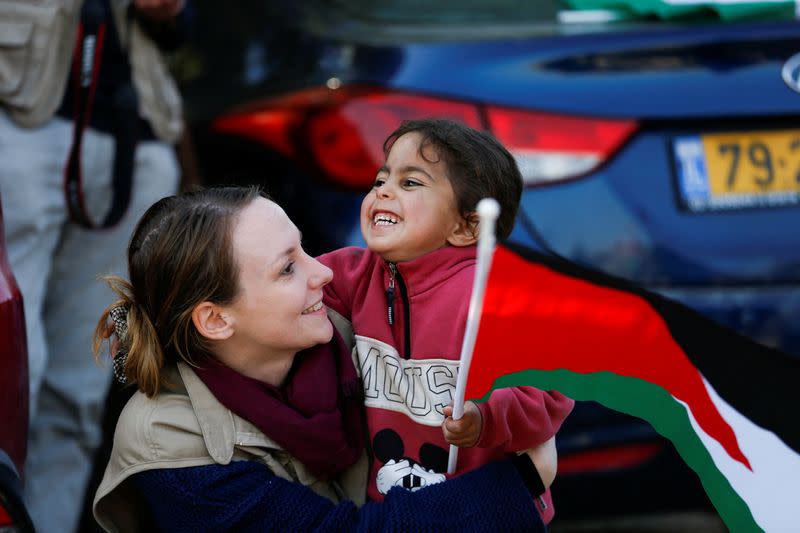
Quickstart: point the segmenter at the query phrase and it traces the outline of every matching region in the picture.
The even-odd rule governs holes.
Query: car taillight
[[[498,140],[506,146],[516,159],[526,185],[540,185],[581,176],[595,169],[607,160],[629,138],[636,128],[636,123],[632,121],[599,119],[490,107],[487,111],[489,127]]]
[[[10,516],[4,507],[0,503],[0,533],[3,529],[10,526],[14,524]]]
[[[517,159],[526,185],[536,185],[576,177],[591,171],[609,158],[635,130],[636,122],[574,117],[518,110],[379,89],[352,86],[335,89],[310,89],[264,103],[259,109],[224,116],[215,121],[214,130],[254,139],[299,162],[313,165],[321,175],[338,184],[353,187],[368,187],[385,158],[382,149],[385,138],[405,120],[435,117],[457,120],[477,129],[490,130]]]
[[[589,450],[573,454],[558,457],[558,469],[559,475],[566,475],[614,470],[638,467],[651,460],[665,448],[664,443],[654,442],[649,443],[638,443],[616,446],[603,449]]]
[[[311,163],[327,178],[341,185],[361,188],[371,186],[378,168],[383,164],[384,156],[382,148],[385,138],[405,120],[433,117],[447,118],[460,121],[479,130],[482,126],[478,108],[470,104],[416,95],[355,87],[332,90],[311,90],[298,93],[290,98],[268,103],[266,107],[255,111],[221,117],[214,124],[214,130],[244,136],[263,142],[279,152],[303,162]]]

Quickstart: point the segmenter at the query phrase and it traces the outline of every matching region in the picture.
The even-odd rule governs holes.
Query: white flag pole
[[[478,330],[484,294],[495,245],[495,223],[500,211],[499,203],[492,198],[484,198],[477,204],[477,213],[479,217],[479,238],[477,248],[476,270],[470,302],[466,327],[460,357],[460,361],[453,407],[453,419],[459,419],[463,416],[464,400],[466,383]],[[458,452],[458,446],[450,445],[447,474],[454,474],[456,467]]]

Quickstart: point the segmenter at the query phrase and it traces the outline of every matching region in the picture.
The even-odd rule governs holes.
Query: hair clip
[[[115,332],[121,343],[126,341],[128,326],[127,320],[128,314],[128,308],[124,306],[120,305],[114,307],[109,311],[109,315],[114,323],[115,328]]]
[[[116,306],[109,311],[109,315],[114,323],[115,333],[120,341],[120,347],[112,359],[112,366],[115,379],[121,384],[125,384],[127,380],[124,369],[128,354],[126,349],[122,347],[126,344],[128,326],[127,322],[128,308],[124,306]]]
[[[124,368],[126,363],[128,354],[126,350],[120,349],[115,356],[112,361],[113,374],[117,382],[123,385],[127,383],[127,379]]]

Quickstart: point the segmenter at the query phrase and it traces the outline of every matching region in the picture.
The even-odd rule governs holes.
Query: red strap
[[[81,158],[82,138],[84,130],[88,126],[99,78],[99,74],[107,24],[101,23],[95,28],[86,28],[82,22],[78,28],[76,50],[73,57],[74,109],[74,124],[73,141],[65,169],[64,186],[68,209],[71,219],[87,228],[98,227],[91,219],[86,208],[83,192]]]

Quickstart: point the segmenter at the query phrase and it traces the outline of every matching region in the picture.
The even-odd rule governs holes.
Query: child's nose
[[[377,196],[380,198],[388,198],[392,197],[394,193],[390,184],[389,183],[385,183],[377,188]]]

